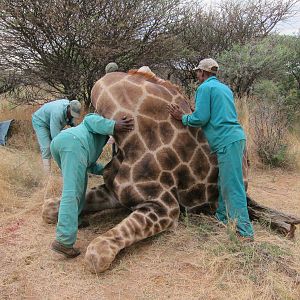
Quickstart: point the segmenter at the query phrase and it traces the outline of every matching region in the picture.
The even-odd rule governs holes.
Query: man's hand
[[[169,104],[167,107],[168,112],[177,120],[181,121],[182,119],[183,114],[184,114],[180,108],[177,104]]]
[[[124,116],[121,120],[117,120],[115,124],[114,131],[114,135],[115,133],[124,132],[128,132],[132,130],[133,130],[134,126],[133,118],[129,119],[128,120],[126,116]]]

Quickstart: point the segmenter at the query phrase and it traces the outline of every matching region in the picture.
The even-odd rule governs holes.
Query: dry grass
[[[255,224],[256,240],[251,244],[241,244],[223,226],[219,227],[212,218],[205,217],[183,216],[176,230],[167,232],[140,242],[122,251],[118,256],[111,269],[103,274],[94,275],[86,271],[82,255],[73,260],[65,260],[49,251],[49,245],[55,235],[55,226],[44,224],[41,219],[41,209],[44,197],[59,196],[61,189],[61,180],[59,170],[55,166],[49,180],[44,183],[39,153],[35,147],[21,148],[23,142],[19,138],[16,146],[12,149],[0,148],[0,254],[0,299],[203,299],[208,300],[237,299],[254,300],[285,299],[300,299],[300,258],[299,227],[295,241],[290,241],[273,233],[259,224]],[[300,174],[294,171],[252,169],[250,176],[250,196],[262,203],[288,212],[300,215]],[[106,215],[99,219],[93,218],[91,227],[79,231],[77,246],[84,252],[89,243],[100,234],[111,228],[125,216]],[[107,146],[101,162],[110,159],[110,148]],[[90,186],[101,182],[100,177],[90,177]]]

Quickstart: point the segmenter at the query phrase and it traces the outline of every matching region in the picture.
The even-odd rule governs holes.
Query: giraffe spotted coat
[[[108,74],[96,82],[92,90],[92,102],[97,112],[106,118],[116,119],[126,116],[134,118],[135,127],[132,132],[119,134],[114,136],[119,149],[117,154],[106,167],[104,174],[104,184],[87,192],[85,212],[91,212],[124,206],[132,210],[131,214],[115,227],[93,240],[87,248],[85,259],[90,270],[96,272],[103,272],[108,268],[120,250],[136,242],[175,226],[176,226],[181,208],[197,214],[202,211],[215,211],[218,195],[217,181],[218,171],[216,156],[211,154],[208,144],[200,128],[185,127],[170,116],[166,108],[169,103],[177,103],[185,113],[191,113],[188,103],[179,91],[177,87],[154,76],[151,77],[139,72],[122,73],[118,72]],[[44,205],[43,216],[45,220],[55,222],[57,215],[58,202],[50,201]]]

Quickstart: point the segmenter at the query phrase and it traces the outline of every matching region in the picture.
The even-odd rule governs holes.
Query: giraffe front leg
[[[138,241],[146,238],[173,227],[177,225],[180,210],[177,202],[173,196],[170,193],[166,192],[160,200],[156,202],[146,202],[148,203],[138,205],[136,210],[115,227],[102,235],[96,238],[91,242],[86,251],[85,260],[90,271],[96,273],[107,270],[121,249],[125,248]]]
[[[90,213],[101,211],[108,209],[111,209],[123,207],[121,205],[113,193],[107,188],[105,184],[100,185],[100,186],[93,188],[87,192],[86,197],[85,204],[83,209],[83,213],[85,214]]]
[[[53,197],[55,198],[50,198],[46,200],[45,201],[42,208],[42,218],[44,221],[45,222],[49,224],[57,224],[59,206],[60,204],[60,198],[58,197]]]
[[[91,213],[101,211],[107,209],[112,209],[122,207],[118,201],[113,194],[107,188],[104,184],[89,190],[86,195],[86,199],[82,213],[83,214]],[[43,205],[42,212],[42,218],[46,223],[53,224],[57,223],[59,207],[60,203],[60,197],[56,197],[54,198],[50,198],[46,200]]]

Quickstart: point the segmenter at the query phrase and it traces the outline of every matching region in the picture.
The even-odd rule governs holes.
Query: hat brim
[[[75,112],[71,110],[70,113],[72,117],[76,118],[80,118],[80,113]]]
[[[203,68],[201,68],[197,67],[199,68],[194,68],[193,71],[201,70],[204,71],[214,74],[217,74],[218,73],[218,69],[217,71],[210,70]]]

